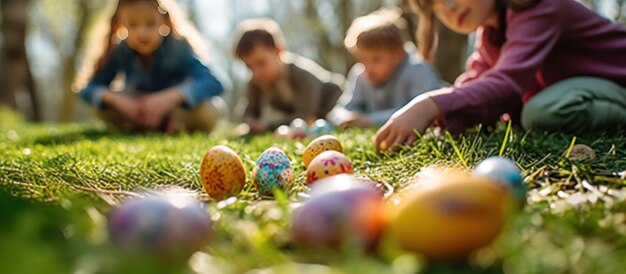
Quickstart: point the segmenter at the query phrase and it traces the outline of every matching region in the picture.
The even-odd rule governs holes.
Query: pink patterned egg
[[[312,184],[316,181],[320,179],[339,174],[353,174],[354,172],[353,167],[351,163],[344,154],[336,151],[325,151],[314,158],[309,165],[307,171],[307,183]]]
[[[253,170],[252,176],[254,184],[260,194],[265,196],[272,195],[274,189],[285,189],[293,183],[293,169],[289,158],[283,151],[275,147],[272,147],[263,152],[256,162],[256,164]]]

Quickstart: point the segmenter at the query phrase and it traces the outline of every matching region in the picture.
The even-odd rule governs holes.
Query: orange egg
[[[307,168],[312,160],[317,156],[323,152],[331,150],[343,153],[343,149],[340,141],[335,137],[330,135],[326,135],[317,138],[312,141],[305,149],[303,155],[303,163]]]
[[[333,150],[323,152],[313,159],[309,165],[307,169],[307,183],[311,184],[320,179],[335,175],[342,174],[353,174],[354,172],[353,167],[351,163],[344,154]]]
[[[238,155],[231,149],[225,146],[215,146],[208,151],[203,160],[200,170],[200,177],[205,190],[212,199],[220,200],[237,195],[241,192],[246,182],[246,172],[242,161]]]
[[[410,251],[420,253],[433,260],[453,260],[464,259],[472,252],[490,243],[497,237],[504,222],[504,210],[506,202],[506,195],[498,185],[486,180],[464,174],[439,176],[432,184],[422,187],[411,189],[410,193],[404,193],[390,198],[392,209],[389,233],[392,238],[397,240],[400,246]]]

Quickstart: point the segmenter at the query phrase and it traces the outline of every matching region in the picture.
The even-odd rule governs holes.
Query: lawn
[[[500,155],[512,158],[523,170],[529,190],[527,206],[511,223],[496,242],[474,255],[467,265],[433,265],[418,257],[385,248],[369,253],[347,248],[336,250],[304,250],[289,244],[290,205],[299,199],[298,193],[306,191],[304,171],[301,160],[306,141],[276,141],[271,135],[245,139],[229,138],[226,129],[210,135],[200,134],[165,136],[157,134],[127,135],[111,132],[100,126],[81,124],[59,125],[37,125],[25,123],[5,110],[0,115],[0,250],[0,273],[244,273],[250,270],[265,269],[269,271],[252,273],[622,273],[626,267],[626,182],[626,132],[600,132],[582,136],[525,132],[499,124],[495,129],[476,128],[459,137],[426,135],[413,147],[391,155],[377,155],[372,148],[373,131],[346,131],[335,134],[343,143],[347,157],[353,162],[358,175],[389,184],[396,191],[400,191],[422,167],[440,165],[471,168],[488,156]],[[123,253],[108,243],[105,228],[107,214],[115,204],[146,190],[165,189],[178,186],[198,193],[197,198],[206,202],[206,209],[214,221],[216,231],[211,244],[184,263],[160,262],[150,258],[135,258]],[[199,181],[199,167],[205,152],[213,145],[228,145],[241,156],[247,170],[251,171],[257,157],[268,147],[277,146],[286,152],[296,168],[296,184],[291,190],[274,200],[260,199],[250,181],[238,198],[219,203],[207,201]],[[562,156],[573,144],[587,144],[598,154],[594,160],[575,161]]]

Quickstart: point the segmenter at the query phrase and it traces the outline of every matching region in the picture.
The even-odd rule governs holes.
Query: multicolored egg
[[[323,152],[313,159],[309,165],[307,169],[307,183],[312,184],[316,181],[320,179],[335,175],[342,174],[354,174],[353,166],[350,162],[345,155],[339,152],[330,150]]]
[[[169,258],[186,258],[207,244],[212,234],[212,223],[206,212],[202,208],[200,203],[189,197],[176,195],[172,196],[161,196],[145,198],[138,198],[127,201],[111,211],[108,220],[108,234],[112,243],[127,250],[148,252]]]
[[[526,200],[526,187],[523,182],[523,178],[521,174],[521,171],[513,161],[507,158],[497,157],[492,157],[483,161],[476,166],[472,173],[473,176],[481,177],[490,179],[504,186],[516,199],[524,201]]]
[[[384,201],[382,193],[372,188],[358,187],[327,192],[313,197],[295,211],[293,222],[293,239],[296,244],[307,246],[339,247],[345,245],[355,246],[359,248],[368,248],[374,245],[382,232],[387,220]]]
[[[469,174],[455,175],[447,174],[443,176],[437,176],[437,181],[422,187],[418,187],[407,193],[395,196],[390,199],[391,210],[392,214],[389,227],[389,235],[398,242],[400,246],[409,251],[420,253],[433,260],[441,261],[466,259],[470,253],[489,244],[498,236],[505,219],[506,194],[498,185],[488,180],[471,176]]]
[[[343,149],[340,141],[335,137],[330,135],[327,135],[316,138],[305,148],[303,155],[303,164],[308,167],[311,161],[316,157],[323,152],[332,150],[338,152],[343,153]]]
[[[296,118],[291,122],[290,127],[290,138],[298,140],[302,139],[307,138],[307,133],[308,125],[305,120],[304,120],[300,118]]]
[[[215,146],[208,151],[204,157],[200,170],[200,177],[205,190],[210,197],[217,200],[221,200],[228,197],[238,195],[242,190],[246,182],[246,172],[242,161],[235,151],[225,146]]]
[[[289,158],[283,151],[275,147],[272,147],[263,152],[256,162],[252,175],[253,181],[255,186],[259,192],[260,195],[272,195],[275,189],[285,189],[292,184],[294,175],[292,166]]]
[[[311,125],[309,127],[307,132],[309,136],[320,136],[328,134],[331,134],[333,131],[333,127],[329,122],[324,119],[318,119]]]

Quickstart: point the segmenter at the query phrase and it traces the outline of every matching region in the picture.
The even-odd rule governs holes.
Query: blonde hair
[[[116,3],[111,1],[108,9],[110,16],[108,29],[103,25],[101,29],[95,31],[95,35],[88,52],[84,63],[73,84],[73,90],[77,92],[81,88],[85,86],[93,75],[100,71],[109,59],[115,47],[127,37],[128,33],[126,29],[119,21],[119,14],[122,7],[127,4],[146,1],[153,5],[163,15],[165,22],[164,27],[159,29],[159,33],[163,36],[171,35],[175,38],[184,42],[188,45],[201,61],[205,63],[209,62],[209,50],[201,35],[189,21],[182,10],[174,0],[120,0]]]
[[[344,41],[344,45],[352,54],[357,47],[361,47],[374,49],[381,48],[389,48],[394,49],[399,48],[403,48],[403,40],[400,28],[404,28],[400,9],[383,9],[355,19],[347,31]]]
[[[234,32],[233,39],[233,56],[240,57],[247,54],[253,50],[256,46],[260,45],[271,48],[275,48],[286,49],[286,43],[281,28],[277,22],[269,18],[252,18],[240,22]]]

